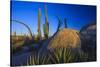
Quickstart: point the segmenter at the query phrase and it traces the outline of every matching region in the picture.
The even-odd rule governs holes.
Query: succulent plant
[[[39,7],[38,12],[38,31],[37,29],[38,35],[38,39],[41,40],[41,28],[40,30],[41,26],[40,23],[41,25],[40,21],[41,23],[41,9]]]
[[[49,34],[49,25],[48,21],[47,10],[46,5],[45,8],[45,24],[43,25],[44,35],[45,38],[48,38]]]

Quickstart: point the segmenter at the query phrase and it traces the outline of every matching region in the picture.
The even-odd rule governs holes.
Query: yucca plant
[[[39,54],[35,54],[31,56],[30,56],[27,61],[27,65],[37,65],[48,64],[49,62],[49,57],[46,55],[44,55],[40,56]]]
[[[71,52],[71,49],[63,48],[58,48],[60,49],[56,49],[52,51],[51,50],[49,55],[50,55],[51,62],[54,63],[67,63],[72,62],[73,58],[73,56]]]
[[[58,49],[53,49],[49,50],[49,52],[47,54],[39,55],[39,53],[37,53],[32,56],[31,55],[27,61],[27,65],[37,65],[50,64],[64,63],[80,62],[88,61],[88,54],[87,54],[80,50],[75,49],[74,51],[72,48],[56,48]]]
[[[57,47],[57,49],[50,51],[50,55],[49,53],[52,64],[53,63],[65,63],[78,62],[84,62],[88,61],[88,54],[87,54],[80,50],[74,49],[74,50],[71,48],[60,48],[58,49]]]

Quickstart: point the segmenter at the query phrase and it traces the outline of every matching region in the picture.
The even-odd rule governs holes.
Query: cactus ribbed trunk
[[[41,23],[41,9],[39,7],[38,12],[38,31],[37,29],[38,35],[38,39],[41,40],[41,30],[40,27],[41,29],[40,23],[41,25],[40,21]]]
[[[43,29],[44,27],[44,37],[47,38],[48,38],[49,34],[49,25],[48,21],[47,10],[46,6],[45,5],[45,23]]]

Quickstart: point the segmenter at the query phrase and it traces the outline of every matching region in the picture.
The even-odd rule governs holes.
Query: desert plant
[[[58,49],[58,48],[51,51],[50,52],[49,56],[50,55],[51,62],[54,63],[65,63],[78,62],[84,62],[88,61],[88,57],[89,59],[88,54],[84,53],[83,51],[71,48],[60,48]]]
[[[70,49],[64,48],[58,48],[60,49],[56,49],[52,51],[50,51],[50,58],[52,63],[68,63],[73,61],[73,54],[72,54]]]
[[[44,36],[47,40],[49,34],[48,29],[49,23],[47,24],[43,24],[43,26]]]
[[[47,10],[46,5],[45,8],[45,24],[43,25],[44,35],[45,38],[48,38],[49,34],[49,25],[48,21]]]
[[[41,9],[39,7],[38,12],[38,31],[37,29],[38,33],[38,39],[41,40],[41,29],[40,31],[41,25],[40,26],[41,22],[40,24],[41,18]]]
[[[69,48],[56,48],[58,49],[53,49],[49,50],[47,54],[39,55],[39,53],[36,53],[29,57],[27,61],[27,65],[35,65],[48,64],[53,64],[62,63],[66,63],[79,62],[84,62],[88,61],[88,54],[87,54],[80,50]]]
[[[46,55],[42,55],[42,56],[37,53],[37,55],[35,52],[35,54],[29,57],[27,61],[27,65],[35,65],[48,64],[49,62],[49,57]]]

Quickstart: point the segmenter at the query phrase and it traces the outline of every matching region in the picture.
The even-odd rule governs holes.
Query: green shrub
[[[84,62],[88,61],[88,54],[87,54],[80,50],[74,49],[74,50],[71,48],[56,48],[58,49],[49,50],[49,51],[46,56],[45,54],[41,56],[39,54],[35,54],[32,56],[29,57],[31,58],[28,58],[27,65],[35,65],[48,64],[52,64],[65,63],[79,62]]]
[[[49,53],[51,59],[53,63],[68,63],[73,61],[73,54],[72,54],[70,49],[63,48],[60,48],[56,49],[52,51],[50,51],[50,55]]]
[[[49,60],[48,56],[46,55],[42,55],[42,56],[38,54],[33,54],[35,55],[30,56],[27,61],[27,65],[37,65],[48,64]]]

